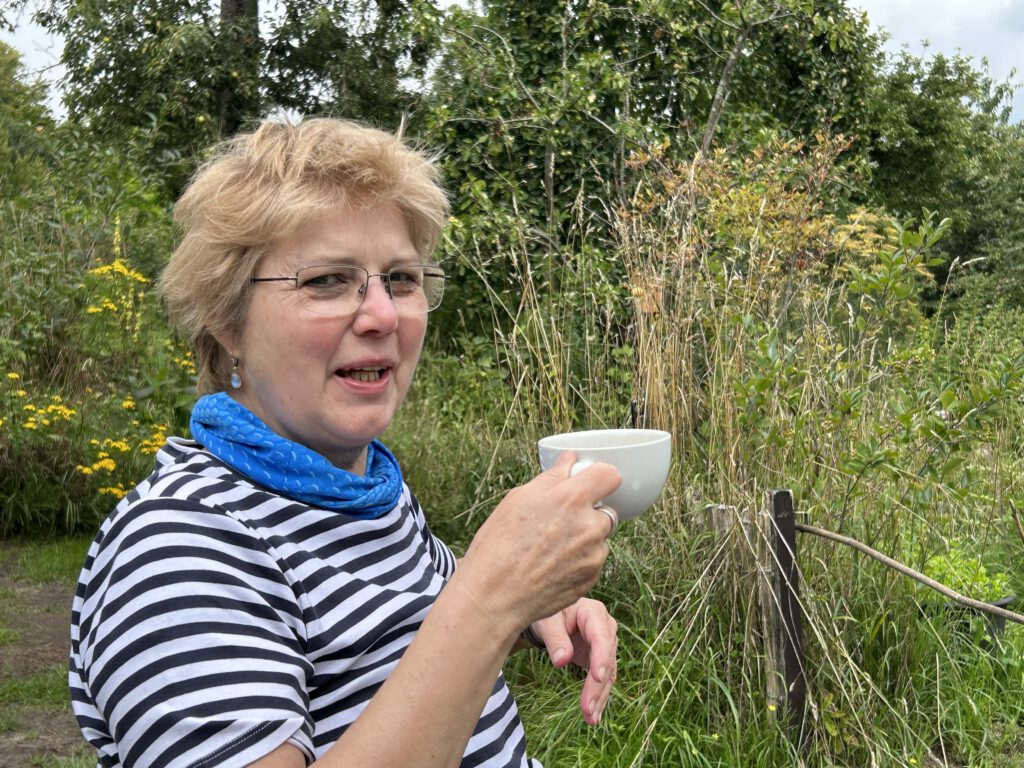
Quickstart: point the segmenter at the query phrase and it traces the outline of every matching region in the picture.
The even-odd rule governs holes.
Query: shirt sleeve
[[[93,548],[86,565],[90,577],[76,598],[77,643],[73,645],[72,664],[107,730],[106,746],[93,742],[122,766],[224,768],[248,765],[289,740],[310,756],[313,752],[307,680],[313,672],[305,652],[305,627],[298,602],[283,570],[261,538],[243,524],[220,511],[191,501],[144,501],[123,511]]]

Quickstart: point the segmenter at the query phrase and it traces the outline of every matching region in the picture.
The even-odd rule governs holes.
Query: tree
[[[598,261],[608,251],[610,211],[631,198],[633,157],[656,148],[669,160],[684,160],[716,143],[742,150],[775,133],[804,136],[862,125],[864,94],[878,47],[862,16],[853,15],[841,0],[743,0],[712,3],[701,0],[645,0],[616,5],[597,0],[575,0],[557,5],[531,0],[488,0],[480,14],[454,7],[446,19],[443,51],[420,127],[443,146],[458,213],[467,218],[464,230],[484,257],[500,252],[508,221],[502,215],[513,211],[545,238],[544,254],[556,254],[554,263],[539,265],[539,272],[558,280],[558,260],[589,247]],[[494,264],[491,275],[515,288],[509,265]],[[467,295],[458,303],[463,312],[484,302]]]
[[[194,155],[218,137],[225,136],[281,106],[304,114],[326,112],[394,124],[414,100],[402,83],[425,64],[430,41],[416,37],[413,21],[432,12],[432,0],[332,0],[324,4],[306,0],[289,0],[280,7],[280,15],[264,14],[261,24],[258,0],[224,0],[220,3],[152,0],[51,0],[36,19],[64,38],[64,97],[70,120],[109,137],[141,137],[150,154],[160,157],[170,194],[176,193],[191,171]]]
[[[984,60],[979,66],[968,57],[939,55],[923,60],[903,51],[886,63],[869,98],[870,120],[865,142],[871,165],[868,199],[899,217],[920,217],[924,208],[952,219],[952,230],[936,251],[943,263],[936,270],[937,290],[925,298],[936,303],[953,261],[966,262],[990,255],[994,238],[1007,222],[992,201],[1013,197],[1009,187],[1017,181],[1005,176],[1006,153],[1014,144],[1006,144],[1005,124],[1009,113],[1011,85],[996,83],[989,75]]]
[[[46,85],[41,81],[29,82],[17,51],[0,41],[0,200],[13,201],[38,182],[45,168],[45,160],[50,155],[49,135],[53,127],[53,120],[45,105]]]

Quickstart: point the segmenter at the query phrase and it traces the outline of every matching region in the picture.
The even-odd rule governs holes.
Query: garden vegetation
[[[885,54],[864,20],[838,0],[583,2],[494,1],[442,11],[428,2],[288,4],[269,37],[255,38],[244,62],[207,6],[60,0],[39,12],[51,28],[78,35],[68,57],[68,117],[56,120],[8,47],[0,52],[0,532],[39,538],[87,534],[150,467],[153,454],[168,434],[186,434],[196,375],[191,353],[168,329],[153,284],[175,241],[168,208],[210,139],[280,108],[373,120],[394,128],[404,112],[407,133],[440,153],[454,207],[439,255],[451,278],[408,402],[385,440],[398,456],[437,533],[459,550],[506,490],[536,473],[535,440],[555,430],[640,425],[672,431],[675,461],[663,500],[643,517],[620,526],[598,592],[620,622],[620,679],[600,729],[579,723],[574,685],[540,658],[521,653],[508,665],[533,752],[548,766],[1024,766],[1024,628],[997,630],[914,581],[833,542],[801,534],[798,544],[808,701],[796,728],[768,663],[757,523],[771,489],[792,489],[799,521],[851,537],[969,596],[989,602],[1024,593],[1024,484],[1024,274],[1021,269],[1024,131],[1008,121],[1008,88],[971,59]]]

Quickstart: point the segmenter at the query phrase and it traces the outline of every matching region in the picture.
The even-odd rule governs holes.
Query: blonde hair
[[[358,209],[392,202],[405,218],[413,244],[424,261],[429,262],[446,219],[448,204],[433,158],[405,143],[400,129],[395,135],[342,119],[318,118],[295,123],[268,120],[251,133],[241,134],[216,146],[212,157],[201,166],[174,207],[173,216],[183,235],[161,278],[160,287],[171,321],[187,334],[196,349],[199,393],[226,390],[232,366],[228,353],[215,338],[240,331],[249,305],[251,278],[274,241],[289,234],[325,210],[339,206]]]

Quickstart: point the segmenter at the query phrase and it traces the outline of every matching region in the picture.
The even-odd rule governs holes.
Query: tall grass
[[[638,159],[638,194],[615,215],[615,247],[562,251],[526,224],[508,234],[506,260],[523,288],[516,295],[494,293],[496,374],[475,383],[487,395],[449,437],[436,427],[446,399],[473,377],[472,364],[445,373],[427,360],[426,381],[395,433],[408,466],[430,465],[414,482],[430,511],[441,507],[441,526],[476,522],[508,487],[534,473],[534,440],[548,431],[641,423],[673,432],[675,459],[665,498],[654,510],[619,529],[599,592],[621,621],[620,684],[603,726],[591,732],[579,724],[573,682],[533,658],[518,659],[512,669],[534,751],[550,765],[840,765],[1011,764],[1024,695],[1023,639],[1017,626],[990,640],[982,622],[962,626],[948,619],[941,602],[905,578],[828,542],[802,537],[799,542],[808,701],[801,731],[792,728],[766,651],[762,516],[768,489],[792,488],[801,519],[854,536],[918,569],[942,568],[968,594],[996,573],[1001,584],[1019,582],[1020,543],[1008,521],[1006,505],[1020,498],[1017,468],[1022,362],[996,330],[980,326],[945,329],[916,311],[915,295],[928,278],[929,249],[943,234],[945,224],[929,218],[902,228],[866,211],[839,211],[831,195],[842,174],[840,145],[809,147],[782,144],[738,164],[720,156],[688,166],[666,168],[655,155]],[[469,492],[474,502],[468,516],[450,505]],[[466,265],[477,263],[473,240],[460,243]],[[709,507],[719,511],[719,526],[708,525]]]

